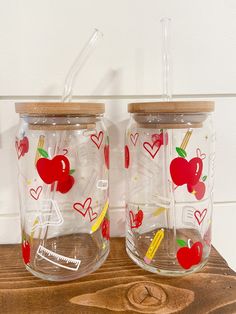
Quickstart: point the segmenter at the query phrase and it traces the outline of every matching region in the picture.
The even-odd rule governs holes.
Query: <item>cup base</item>
[[[153,266],[145,262],[145,260],[143,260],[134,255],[132,251],[127,247],[126,246],[126,251],[131,260],[140,267],[143,268],[143,269],[161,276],[172,277],[178,277],[183,276],[194,273],[200,270],[206,265],[207,261],[207,259],[205,259],[202,263],[187,270],[185,269],[176,271],[176,270],[171,271],[170,269],[166,270],[167,269],[161,269]]]

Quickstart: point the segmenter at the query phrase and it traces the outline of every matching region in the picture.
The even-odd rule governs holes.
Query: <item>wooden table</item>
[[[25,270],[21,257],[20,245],[0,245],[0,313],[20,313],[24,314],[31,313],[104,313],[185,313],[198,314],[215,313],[219,314],[236,313],[236,274],[230,269],[225,261],[213,247],[211,256],[207,265],[201,272],[184,277],[176,278],[163,278],[143,270],[134,264],[125,253],[123,238],[113,238],[111,242],[111,252],[109,257],[102,267],[94,273],[77,281],[61,283],[46,282],[35,277]]]

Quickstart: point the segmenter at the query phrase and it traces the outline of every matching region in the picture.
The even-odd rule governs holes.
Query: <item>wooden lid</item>
[[[40,103],[36,102],[29,103],[16,103],[15,106],[16,113],[22,114],[26,114],[39,116],[44,115],[54,115],[58,116],[63,115],[93,115],[100,114],[104,113],[105,109],[105,105],[101,103],[73,103],[51,102],[44,102]]]
[[[156,102],[136,103],[132,103],[128,104],[128,112],[133,113],[199,113],[210,112],[214,111],[214,102],[210,101],[173,101],[169,102]]]

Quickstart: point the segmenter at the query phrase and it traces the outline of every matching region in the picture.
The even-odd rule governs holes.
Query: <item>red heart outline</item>
[[[201,212],[198,210],[197,209],[194,213],[194,215],[199,225],[201,225],[201,224],[203,221],[207,213],[207,208],[206,208]]]
[[[139,136],[139,133],[132,134],[131,132],[130,136],[131,142],[132,142],[135,147]]]
[[[38,186],[36,190],[32,188],[30,189],[30,193],[31,197],[32,197],[36,200],[38,200],[40,196],[43,189],[43,188],[42,186]]]
[[[98,135],[94,134],[90,136],[90,138],[97,147],[99,150],[102,143],[104,135],[103,131],[100,131]]]
[[[95,212],[92,211],[94,210],[90,207],[88,212],[89,214],[90,222],[91,222],[96,219],[98,214]]]
[[[156,141],[157,142],[155,142],[152,144],[151,144],[148,142],[144,142],[143,145],[144,149],[148,152],[153,159],[154,159],[159,150],[161,146],[161,143]],[[153,153],[153,151],[155,147],[155,151]],[[158,143],[159,145],[159,146],[157,145]]]
[[[89,198],[87,198],[83,204],[82,204],[78,202],[74,203],[73,205],[73,209],[74,209],[80,213],[83,217],[85,217],[87,213],[90,209],[93,209],[90,206],[92,202],[92,200],[90,196]],[[83,209],[85,209],[85,212],[82,210],[76,207],[80,206]]]

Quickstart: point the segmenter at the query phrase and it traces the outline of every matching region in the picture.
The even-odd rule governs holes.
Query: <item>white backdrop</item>
[[[217,154],[213,243],[231,265],[236,268],[236,259],[231,246],[235,238],[236,195],[235,191],[236,129],[235,121],[236,107],[236,64],[235,60],[236,52],[236,2],[232,0],[202,1],[185,0],[179,1],[161,0],[119,0],[82,1],[78,0],[7,0],[0,2],[0,164],[1,169],[0,184],[0,243],[13,243],[20,240],[19,221],[16,182],[16,163],[14,147],[14,135],[18,119],[14,111],[14,101],[25,100],[56,100],[61,93],[66,73],[74,59],[95,27],[103,31],[104,38],[78,77],[74,90],[75,100],[95,98],[106,103],[106,117],[111,136],[112,157],[111,164],[111,206],[113,235],[122,234],[124,214],[123,141],[123,133],[128,117],[126,110],[127,103],[134,100],[157,99],[161,92],[161,36],[160,17],[167,16],[172,19],[171,39],[173,62],[173,91],[177,98],[191,98],[214,99],[216,104]]]

